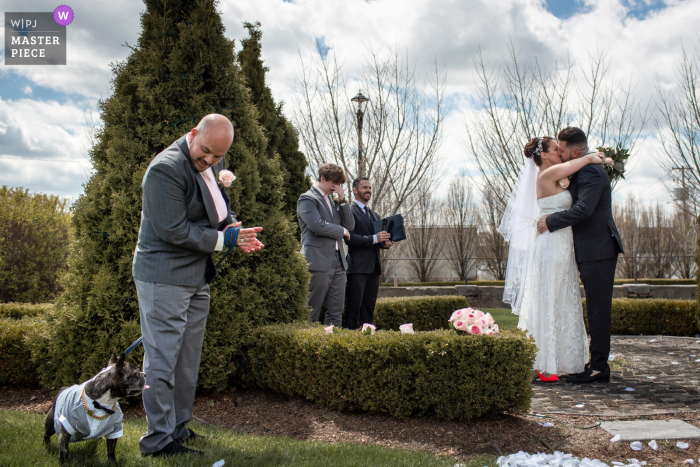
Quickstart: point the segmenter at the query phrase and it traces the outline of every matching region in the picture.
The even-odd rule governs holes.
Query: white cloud
[[[32,90],[31,86],[28,86],[28,85],[24,87],[23,92],[28,95],[30,95],[32,94]]]

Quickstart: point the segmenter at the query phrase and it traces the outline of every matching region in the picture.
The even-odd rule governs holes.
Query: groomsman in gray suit
[[[319,167],[317,183],[308,191],[300,196],[297,207],[298,219],[301,231],[301,240],[302,252],[305,256],[312,276],[309,287],[309,296],[308,305],[311,309],[310,317],[312,322],[319,321],[321,306],[325,304],[325,324],[332,324],[337,327],[341,327],[344,304],[347,265],[342,241],[343,238],[350,239],[349,231],[354,230],[355,222],[343,188],[346,178],[341,167],[331,164],[325,164]],[[337,202],[333,200],[333,194],[337,195]]]
[[[209,284],[216,275],[212,255],[224,247],[224,230],[240,226],[230,208],[228,193],[217,185],[218,173],[225,168],[225,155],[233,141],[234,131],[231,122],[224,115],[212,114],[203,118],[196,127],[155,157],[148,167],[142,183],[143,197],[141,221],[132,269],[137,291],[145,355],[143,367],[150,388],[143,393],[143,402],[147,417],[147,433],[140,440],[140,450],[143,456],[167,456],[201,452],[183,447],[180,442],[201,437],[185,426],[191,417],[210,298]],[[256,237],[261,227],[240,230],[236,243],[246,254],[260,250],[263,246]]]

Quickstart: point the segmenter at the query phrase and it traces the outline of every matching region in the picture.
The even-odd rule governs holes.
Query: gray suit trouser
[[[150,453],[158,451],[175,439],[183,439],[190,436],[186,424],[191,418],[203,342],[210,301],[209,286],[204,280],[199,286],[176,286],[135,280],[138,297],[144,350],[143,370],[146,374],[146,384],[150,387],[141,394],[147,418],[147,434],[141,437],[139,443],[141,453]]]
[[[332,324],[337,327],[342,326],[342,316],[344,308],[344,303],[346,284],[346,273],[340,256],[342,249],[340,251],[336,250],[331,267],[328,271],[310,271],[312,275],[309,286],[309,293],[308,306],[311,307],[310,320],[315,323],[319,321],[321,306],[325,305],[325,324],[328,325]]]

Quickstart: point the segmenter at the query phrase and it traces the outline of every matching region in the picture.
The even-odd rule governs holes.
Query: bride
[[[528,159],[522,169],[505,211],[499,231],[510,244],[503,301],[512,305],[512,313],[520,315],[518,327],[526,331],[535,339],[538,349],[534,366],[541,381],[558,381],[557,374],[573,374],[582,372],[588,357],[588,341],[584,324],[577,266],[575,260],[571,227],[537,235],[536,222],[541,216],[569,209],[573,199],[568,191],[568,177],[588,164],[600,164],[604,162],[603,154],[591,154],[563,163],[555,140],[550,137],[534,138],[525,145],[524,152]]]

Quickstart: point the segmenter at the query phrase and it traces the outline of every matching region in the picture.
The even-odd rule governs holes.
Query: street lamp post
[[[357,95],[350,100],[356,104],[357,112],[356,110],[358,139],[358,160],[357,177],[366,177],[366,163],[363,150],[362,137],[362,130],[364,115],[364,104],[370,100],[359,91]]]

